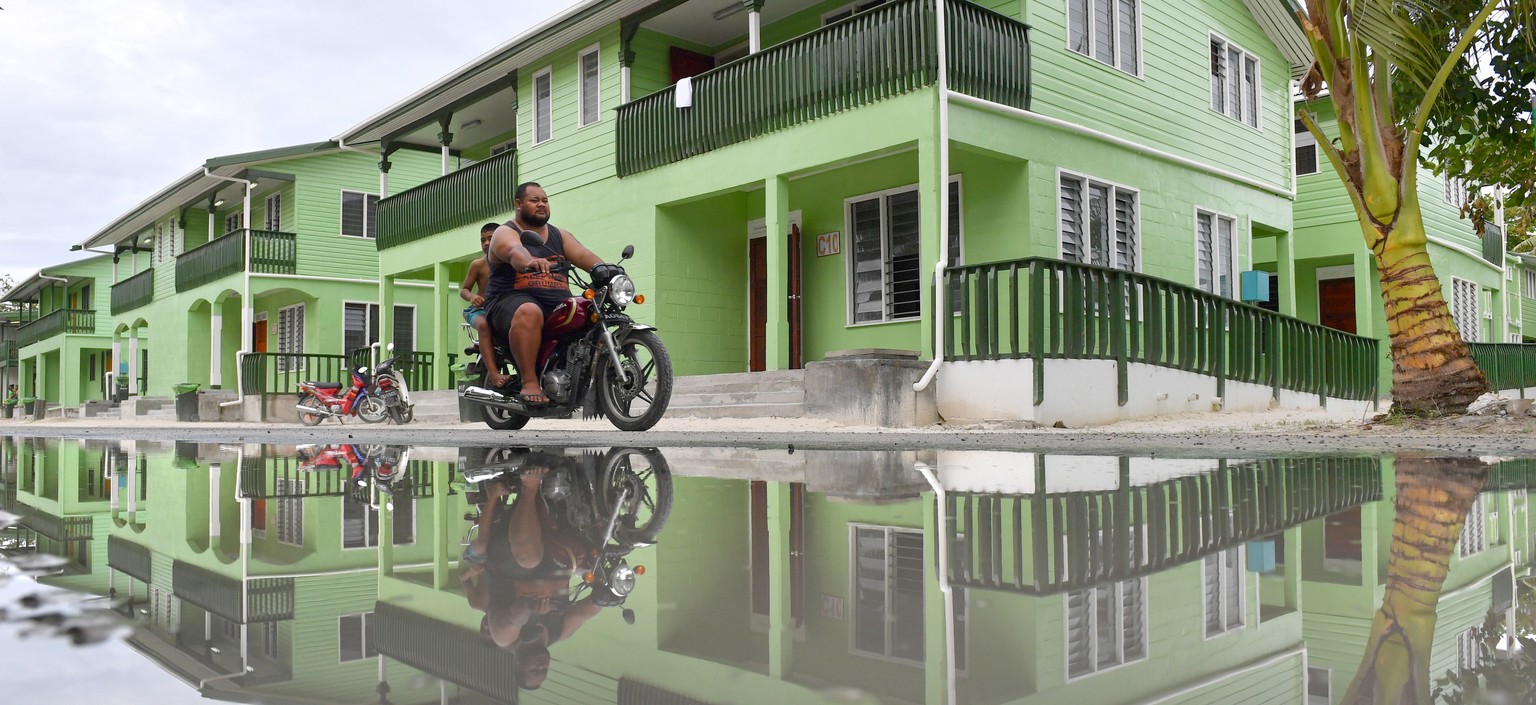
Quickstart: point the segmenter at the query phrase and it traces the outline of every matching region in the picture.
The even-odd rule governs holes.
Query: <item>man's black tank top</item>
[[[564,273],[535,273],[519,272],[509,263],[488,261],[490,269],[487,284],[486,300],[489,302],[518,291],[525,291],[531,293],[560,292],[560,299],[569,296],[569,283]],[[544,247],[529,249],[532,256],[553,260],[565,257],[563,235],[557,227],[548,224],[548,237]],[[512,221],[508,221],[505,225],[515,230],[520,228]]]

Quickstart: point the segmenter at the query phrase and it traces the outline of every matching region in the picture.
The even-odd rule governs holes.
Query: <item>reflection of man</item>
[[[466,548],[459,573],[471,607],[484,612],[481,634],[515,655],[518,687],[537,690],[547,676],[550,662],[548,646],[568,637],[601,609],[590,596],[574,604],[566,599],[577,553],[553,540],[556,527],[540,492],[548,467],[529,466],[514,478],[492,480],[481,484],[487,499],[479,518],[475,540]],[[508,509],[501,506],[501,499],[511,493],[506,482],[518,482],[520,491]]]

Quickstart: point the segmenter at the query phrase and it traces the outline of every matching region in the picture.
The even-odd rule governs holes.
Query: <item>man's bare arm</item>
[[[530,271],[530,266],[538,271],[547,272],[550,264],[547,260],[533,257],[522,245],[520,239],[520,232],[506,225],[501,225],[495,232],[492,239],[489,256],[494,257],[497,261],[511,264],[518,271]]]
[[[578,241],[569,231],[562,231],[564,239],[564,247],[567,259],[582,269],[589,272],[597,265],[602,263],[601,259]]]
[[[481,258],[472,262],[461,286],[460,294],[461,298],[475,306],[484,306],[484,288],[481,284],[481,272],[488,267],[485,259]]]

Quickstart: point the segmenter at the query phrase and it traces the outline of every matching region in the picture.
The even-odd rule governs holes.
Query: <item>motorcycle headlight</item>
[[[621,563],[610,573],[609,588],[616,596],[621,598],[626,597],[635,587],[637,572],[626,563]]]
[[[634,301],[636,292],[635,283],[626,275],[616,275],[609,284],[610,299],[621,307],[625,307]]]

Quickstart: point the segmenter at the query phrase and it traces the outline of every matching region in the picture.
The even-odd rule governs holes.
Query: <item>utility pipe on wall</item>
[[[913,384],[913,391],[918,392],[924,391],[932,381],[943,361],[943,292],[943,273],[947,264],[949,209],[948,188],[949,176],[949,95],[947,76],[946,15],[946,0],[934,0],[936,7],[937,88],[938,100],[937,129],[939,164],[939,192],[938,259],[935,266],[935,292],[933,313],[935,330],[934,360],[920,380]]]
[[[250,237],[251,197],[256,182],[246,179],[213,174],[205,165],[203,170],[206,177],[244,184],[243,207],[244,244],[243,285],[241,308],[241,347],[236,356],[237,397],[232,401],[220,403],[220,408],[243,404],[243,358],[253,350],[252,331],[252,323],[254,316],[250,287],[251,276],[250,267],[252,242]],[[219,364],[216,360],[210,364]]]

